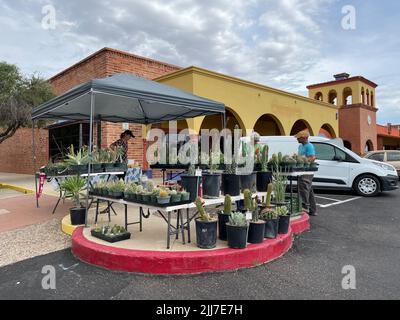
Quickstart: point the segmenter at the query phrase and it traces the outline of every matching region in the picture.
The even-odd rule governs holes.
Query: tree
[[[31,113],[33,108],[49,100],[54,97],[51,85],[43,79],[34,75],[28,78],[22,75],[18,67],[4,62],[0,62],[0,143],[13,136],[19,128],[31,125]]]

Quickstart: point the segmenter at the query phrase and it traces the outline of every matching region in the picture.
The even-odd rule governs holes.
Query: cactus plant
[[[243,193],[244,193],[244,206],[246,210],[252,212],[254,208],[253,209],[252,196],[251,191],[249,189],[245,189]]]
[[[209,222],[213,220],[209,214],[205,211],[205,208],[204,208],[202,199],[199,197],[197,197],[195,202],[197,210],[198,211],[200,216],[200,220]]]
[[[266,145],[262,148],[261,155],[259,155],[259,162],[261,165],[261,171],[263,172],[267,172],[268,170],[268,157],[269,147]]]
[[[232,212],[232,200],[230,195],[226,195],[225,197],[224,204],[224,214],[230,215]]]
[[[265,205],[267,206],[265,207],[270,207],[271,205],[271,201],[273,188],[273,184],[271,183],[269,183],[267,187],[267,192]]]

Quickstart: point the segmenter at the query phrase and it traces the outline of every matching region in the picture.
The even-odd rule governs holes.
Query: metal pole
[[[89,196],[90,176],[91,170],[92,154],[92,150],[93,146],[92,142],[93,138],[93,120],[95,104],[95,95],[93,91],[94,90],[91,90],[90,95],[90,103],[91,107],[90,112],[90,120],[89,141],[89,158],[88,171],[86,191],[86,206],[85,223],[85,227],[87,227],[87,222],[89,206]]]
[[[32,120],[32,138],[33,164],[35,182],[35,186],[36,194],[35,192],[36,200],[36,205],[38,209],[39,207],[39,202],[37,194],[38,194],[38,189],[36,171],[36,152],[35,133],[35,120]]]

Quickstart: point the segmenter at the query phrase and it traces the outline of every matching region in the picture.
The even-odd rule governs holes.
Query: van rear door
[[[346,161],[346,153],[340,149],[331,144],[327,143],[319,142],[314,142],[313,144],[315,148],[317,160],[316,161],[319,165],[319,170],[315,174],[313,182],[314,186],[342,188],[351,187],[350,178],[350,163]]]

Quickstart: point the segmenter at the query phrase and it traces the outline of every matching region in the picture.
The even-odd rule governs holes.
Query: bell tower
[[[378,110],[376,107],[376,89],[378,85],[371,81],[361,76],[350,77],[349,73],[334,74],[334,81],[310,85],[306,88],[309,90],[309,98],[335,105],[338,109],[339,135],[344,141],[346,147],[359,154],[363,154],[367,151],[377,150],[377,134],[376,113]]]

